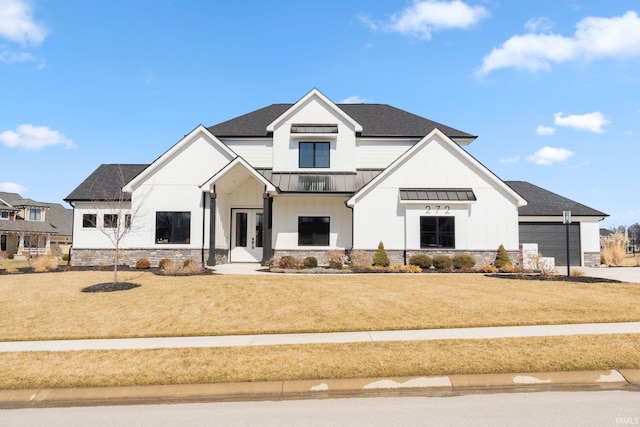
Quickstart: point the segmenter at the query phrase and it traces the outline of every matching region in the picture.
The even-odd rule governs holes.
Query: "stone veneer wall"
[[[194,259],[201,263],[202,257],[202,249],[191,249],[160,248],[156,249],[122,249],[119,258],[119,264],[134,267],[138,259],[143,258],[149,259],[152,267],[157,267],[160,259],[167,258],[179,263],[183,262],[187,259]],[[113,265],[115,250],[111,249],[74,249],[72,251],[71,264],[75,266],[106,266]],[[205,250],[205,263],[208,255]]]
[[[601,253],[599,252],[585,252],[584,255],[584,266],[587,267],[599,267],[601,264]]]

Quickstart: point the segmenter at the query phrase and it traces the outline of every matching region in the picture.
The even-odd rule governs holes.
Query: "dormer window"
[[[330,142],[299,142],[299,168],[329,168],[330,164],[329,156],[330,150]]]
[[[29,209],[29,220],[34,221],[40,221],[41,219],[41,210],[39,209],[38,209],[33,208]]]

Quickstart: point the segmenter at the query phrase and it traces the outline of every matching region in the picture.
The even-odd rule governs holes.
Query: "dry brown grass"
[[[0,354],[0,389],[18,389],[52,387],[72,387],[207,383],[312,379],[448,375],[462,374],[595,370],[616,369],[639,369],[640,365],[637,350],[640,346],[640,335],[597,335],[583,336],[436,341],[336,344],[206,349],[164,349],[160,350],[11,353]]]
[[[496,279],[475,274],[428,275],[316,275],[192,276],[180,277],[158,276],[146,271],[120,272],[120,280],[143,285],[133,290],[109,293],[80,293],[82,287],[111,281],[111,273],[107,271],[0,275],[0,340],[63,339],[122,337],[212,335],[438,328],[534,324],[640,321],[640,287],[636,284],[587,284]]]
[[[0,258],[0,269],[5,269],[11,267],[18,269],[18,268],[22,268],[29,267],[29,264],[27,260],[11,259]]]
[[[610,266],[622,266],[626,255],[626,251],[629,241],[628,237],[623,233],[615,233],[602,238],[601,261],[604,264]]]
[[[628,267],[636,267],[640,266],[640,253],[635,253],[637,254],[626,254],[622,262],[621,266]]]

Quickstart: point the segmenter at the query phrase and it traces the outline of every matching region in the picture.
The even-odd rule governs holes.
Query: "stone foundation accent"
[[[135,267],[137,260],[141,258],[148,258],[152,267],[157,267],[161,259],[167,258],[181,264],[187,259],[194,259],[201,263],[202,259],[202,249],[197,249],[156,248],[152,249],[122,249],[119,258],[118,264]],[[114,260],[115,250],[111,249],[82,249],[72,248],[71,266],[106,266],[113,265]],[[207,255],[205,249],[205,256]]]
[[[601,264],[601,256],[600,252],[584,252],[584,267],[599,267]]]

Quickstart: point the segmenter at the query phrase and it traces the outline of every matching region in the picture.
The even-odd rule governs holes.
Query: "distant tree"
[[[638,223],[632,224],[634,225],[629,226],[628,230],[629,238],[633,240],[636,244],[640,243],[640,224]]]

